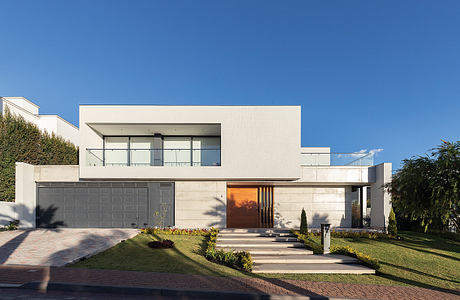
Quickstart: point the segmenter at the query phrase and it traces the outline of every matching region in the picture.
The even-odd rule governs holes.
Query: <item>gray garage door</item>
[[[137,228],[149,226],[174,226],[174,183],[166,182],[42,182],[37,184],[37,205],[37,227],[53,228],[58,227],[81,228],[88,227]]]

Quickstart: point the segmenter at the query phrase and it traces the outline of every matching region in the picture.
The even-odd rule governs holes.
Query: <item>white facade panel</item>
[[[274,217],[275,227],[280,228],[298,228],[300,225],[300,216],[303,207],[306,212],[308,224],[310,228],[319,228],[322,223],[330,223],[332,227],[351,227],[351,187],[347,186],[335,186],[331,187],[323,186],[275,186],[274,191]]]
[[[204,182],[187,182],[175,181],[175,226],[181,228],[202,228],[217,227],[224,228],[226,225],[226,182],[212,182],[208,181]]]
[[[300,178],[300,106],[80,106],[80,178],[85,179],[161,179],[179,180],[183,179],[256,180],[294,180]],[[109,132],[114,136],[114,129],[118,128],[118,135],[123,135],[126,130],[126,125],[136,125],[143,126],[142,130],[148,130],[149,123],[156,130],[169,124],[173,127],[180,125],[183,133],[186,124],[198,131],[201,125],[219,125],[221,142],[221,165],[203,166],[149,166],[145,167],[127,166],[112,167],[96,166],[89,166],[87,161],[86,149],[102,149],[104,131]],[[164,149],[169,147],[166,138]],[[99,132],[90,126],[98,127]],[[152,128],[151,136],[155,133]],[[165,163],[167,158],[165,153]]]

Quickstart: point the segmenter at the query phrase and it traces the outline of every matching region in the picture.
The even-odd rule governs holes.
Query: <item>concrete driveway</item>
[[[90,256],[114,246],[122,240],[128,239],[134,236],[138,233],[138,229],[110,229],[91,228],[87,229],[46,229],[20,230],[0,232],[0,264],[56,266],[62,266],[86,256]]]

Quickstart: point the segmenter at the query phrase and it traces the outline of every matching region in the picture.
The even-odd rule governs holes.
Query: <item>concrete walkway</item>
[[[114,246],[122,240],[128,239],[136,235],[139,230],[133,229],[103,229],[92,228],[88,229],[45,229],[23,230],[10,231],[0,232],[0,264],[13,265],[31,265],[54,266],[61,266],[70,263],[83,257],[90,256]]]

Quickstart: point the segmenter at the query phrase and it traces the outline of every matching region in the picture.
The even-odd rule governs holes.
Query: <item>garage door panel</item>
[[[104,182],[72,182],[60,183],[54,182],[52,183],[38,183],[38,202],[37,223],[39,227],[137,227],[152,226],[154,222],[154,211],[162,209],[166,211],[164,226],[174,226],[174,183],[146,183]]]

